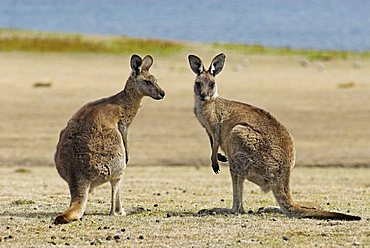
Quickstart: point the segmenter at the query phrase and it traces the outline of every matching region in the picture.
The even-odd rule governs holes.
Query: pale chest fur
[[[198,120],[201,124],[207,131],[208,133],[213,135],[214,134],[219,131],[219,130],[221,123],[220,115],[217,110],[217,105],[216,101],[204,102],[197,100],[195,103],[195,114]]]

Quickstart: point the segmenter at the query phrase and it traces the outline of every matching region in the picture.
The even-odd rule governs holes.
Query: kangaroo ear
[[[200,58],[194,55],[189,55],[188,58],[190,67],[194,73],[196,73],[198,76],[203,70],[204,72],[204,67],[202,62]]]
[[[150,55],[146,55],[143,59],[142,64],[142,70],[146,70],[148,71],[152,65],[153,63],[153,59]]]
[[[142,60],[141,57],[135,54],[133,54],[131,58],[130,64],[131,66],[132,71],[136,72],[134,73],[139,73],[141,64],[142,64]]]
[[[212,60],[212,62],[208,71],[214,76],[215,76],[221,72],[223,68],[226,56],[222,53],[218,55]]]

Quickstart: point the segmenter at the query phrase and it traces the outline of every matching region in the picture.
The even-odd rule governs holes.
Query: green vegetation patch
[[[31,173],[32,172],[31,169],[25,168],[19,168],[15,170],[15,173]]]
[[[298,55],[303,56],[310,60],[315,61],[328,61],[338,59],[347,59],[351,56],[364,57],[370,57],[370,51],[360,52],[349,51],[329,50],[315,50],[303,49],[281,48],[271,48],[260,45],[245,45],[241,44],[219,43],[213,43],[213,47],[219,49],[224,49],[228,50],[235,51],[246,54],[269,55]]]
[[[70,34],[56,34],[40,32],[35,32],[4,30],[0,30],[0,51],[15,51],[38,52],[53,52],[86,53],[100,53],[129,54],[137,52],[165,55],[168,55],[180,52],[185,46],[176,42],[160,40],[131,38],[125,37],[114,37],[110,38],[106,37],[92,37]]]

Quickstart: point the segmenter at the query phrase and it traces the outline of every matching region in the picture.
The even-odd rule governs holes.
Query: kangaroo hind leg
[[[123,208],[122,207],[120,199],[120,189],[121,179],[117,179],[119,180],[114,180],[110,181],[112,189],[111,200],[111,206],[110,215],[125,215],[125,212]]]
[[[71,199],[70,207],[62,214],[56,217],[54,224],[63,224],[71,222],[80,219],[84,213],[86,206],[90,187],[90,183],[87,182],[83,180],[72,180],[69,184]]]

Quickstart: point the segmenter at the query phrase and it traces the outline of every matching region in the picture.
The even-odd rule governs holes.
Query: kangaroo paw
[[[220,153],[218,153],[217,156],[218,161],[223,162],[227,162],[228,160],[226,156]]]
[[[220,168],[218,163],[213,163],[212,166],[212,168],[215,174],[219,174]]]

